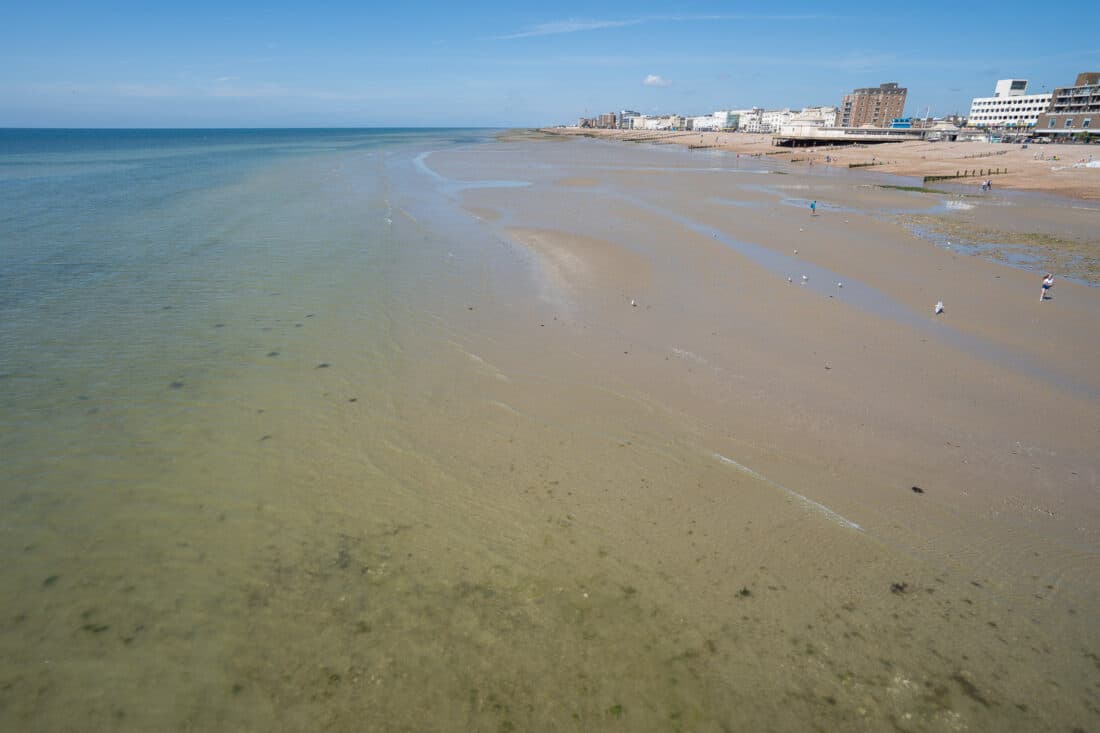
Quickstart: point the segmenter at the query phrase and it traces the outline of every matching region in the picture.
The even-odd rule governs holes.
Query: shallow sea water
[[[0,495],[4,565],[0,575],[0,727],[13,730],[803,730],[815,720],[824,729],[962,730],[976,721],[1035,725],[1034,699],[1009,699],[1033,680],[1024,650],[1002,651],[997,628],[1013,622],[1004,603],[947,572],[928,572],[921,587],[890,594],[889,579],[920,567],[778,492],[752,472],[724,465],[682,421],[636,391],[618,392],[583,355],[568,354],[547,333],[563,310],[538,294],[534,260],[459,208],[460,183],[424,171],[439,150],[466,157],[474,181],[478,155],[518,153],[479,131],[3,134],[0,150]],[[814,537],[813,557],[792,557],[787,547],[796,537]],[[1076,659],[1033,675],[1063,681],[1076,672]],[[485,174],[476,186],[515,186],[527,181]],[[971,630],[945,643],[940,636],[949,622]],[[874,594],[852,579],[882,576]],[[961,652],[977,670],[944,660]],[[988,676],[1000,664],[1010,670],[1007,681]]]

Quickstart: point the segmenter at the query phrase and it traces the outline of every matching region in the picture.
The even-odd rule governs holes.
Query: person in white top
[[[1052,273],[1047,273],[1042,282],[1042,288],[1040,300],[1041,302],[1046,299],[1048,290],[1053,287],[1054,281],[1054,277]]]

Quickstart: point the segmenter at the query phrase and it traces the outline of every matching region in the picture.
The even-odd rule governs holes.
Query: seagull
[[[806,275],[802,275],[801,280],[802,280],[802,284],[805,284],[808,280],[808,276]]]
[[[631,299],[630,303],[632,307],[636,307],[637,305],[635,299]]]
[[[790,277],[788,277],[787,280],[788,283],[792,283],[793,281],[794,280]]]
[[[794,249],[794,254],[796,255],[798,254],[798,250],[796,249]]]
[[[936,303],[934,310],[934,314],[941,314],[944,310],[944,305],[942,301]]]

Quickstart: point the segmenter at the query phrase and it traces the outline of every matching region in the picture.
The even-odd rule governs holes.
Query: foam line
[[[843,526],[859,531],[864,531],[861,526],[837,513],[826,506],[794,491],[766,477],[752,469],[730,458],[715,452],[713,456],[723,463],[730,465],[753,478],[777,488],[789,496],[796,499],[808,509],[818,512]]]

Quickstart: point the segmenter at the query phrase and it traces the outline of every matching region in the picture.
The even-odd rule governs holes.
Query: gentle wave
[[[859,531],[864,531],[860,525],[844,517],[826,506],[807,497],[772,480],[750,468],[722,454],[715,452],[713,456],[723,463],[730,465],[753,478],[777,488],[787,495],[796,499],[808,509],[818,512],[827,518],[849,528]]]

